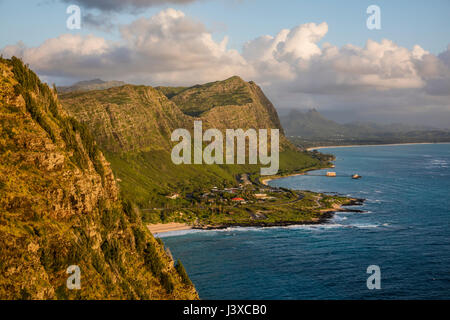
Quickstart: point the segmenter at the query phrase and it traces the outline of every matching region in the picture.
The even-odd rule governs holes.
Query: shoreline
[[[217,225],[206,225],[202,226],[198,225],[190,225],[182,223],[177,223],[173,222],[165,224],[160,223],[158,224],[148,224],[147,227],[154,236],[158,236],[175,231],[197,230],[204,231],[222,230],[230,228],[272,228],[292,226],[298,226],[321,225],[325,224],[331,220],[337,212],[348,212],[361,213],[365,210],[355,209],[349,209],[345,207],[358,206],[363,206],[365,199],[353,198],[349,198],[349,202],[321,212],[320,217],[304,221],[287,221],[267,222],[245,223],[228,223]]]
[[[429,142],[418,142],[416,143],[406,143],[384,144],[360,145],[347,145],[329,146],[325,146],[311,147],[306,149],[306,151],[310,151],[315,150],[331,148],[343,148],[362,147],[366,147],[389,146],[393,146],[412,145],[435,144],[450,144],[450,142],[435,142],[437,143]],[[322,168],[307,169],[303,172],[299,172],[285,175],[279,175],[271,176],[267,178],[260,178],[260,182],[265,186],[269,186],[268,182],[279,179],[296,176],[304,175],[308,172],[318,170],[328,169],[332,169],[332,167],[324,167]]]
[[[282,221],[272,222],[242,223],[229,223],[217,225],[206,225],[202,226],[196,225],[190,225],[182,223],[152,224],[147,225],[148,229],[155,235],[158,235],[162,233],[168,233],[173,231],[196,230],[202,230],[206,231],[221,230],[229,228],[263,228],[310,225],[318,225],[327,223],[332,219],[337,212],[350,212],[361,213],[365,210],[353,209],[344,208],[351,206],[363,206],[365,199],[349,198],[349,202],[327,210],[322,212],[320,217],[305,221]],[[273,180],[295,176],[305,175],[307,173],[311,171],[327,169],[333,166],[323,166],[325,167],[307,169],[303,171],[280,176],[271,176],[267,178],[260,178],[259,182],[266,186],[269,186],[268,182]],[[326,147],[317,147],[320,148],[331,148],[332,146]],[[349,146],[341,146],[345,148]]]
[[[148,229],[153,235],[157,235],[161,233],[165,233],[175,231],[177,231],[190,230],[194,228],[188,224],[171,222],[171,223],[162,224],[164,223],[153,224],[147,224]]]
[[[365,210],[355,209],[351,209],[345,208],[351,206],[360,206],[364,205],[365,199],[353,198],[349,197],[349,202],[321,212],[320,217],[305,221],[282,221],[272,222],[236,223],[228,223],[217,225],[190,225],[179,223],[160,224],[148,225],[149,229],[153,226],[155,227],[159,226],[160,228],[156,234],[163,233],[167,233],[172,231],[193,230],[200,230],[207,231],[222,230],[230,228],[272,228],[292,226],[324,225],[330,221],[337,212],[350,212],[361,213]],[[267,178],[260,178],[259,181],[263,184],[267,186],[269,181],[294,176],[304,175],[310,171],[321,170],[333,167],[329,166],[323,166],[325,167],[307,169],[302,172],[298,172],[279,176],[271,176]],[[356,145],[334,146],[323,146],[312,148],[308,148],[307,150],[313,149],[350,147],[376,146],[416,145],[423,144],[450,144],[447,142],[442,143],[407,143],[393,144],[371,145]],[[169,225],[178,225],[178,227],[173,227],[163,228]]]
[[[268,178],[260,179],[260,181],[263,185],[268,186],[269,186],[268,182],[279,179],[284,178],[296,176],[303,175],[305,175],[305,173],[292,173],[294,174],[290,174],[282,176],[274,176],[270,178]],[[318,170],[322,170],[320,169],[314,169],[310,171]]]
[[[410,143],[403,143],[383,144],[371,144],[351,145],[336,145],[324,146],[310,147],[305,150],[309,151],[322,149],[331,148],[340,148],[361,147],[366,147],[387,146],[392,146],[413,145],[434,144],[450,144],[450,142],[434,142],[436,143],[430,142],[414,142]]]
[[[313,220],[301,221],[281,221],[266,223],[268,222],[248,223],[228,223],[215,226],[213,225],[201,226],[195,226],[191,228],[194,230],[202,230],[206,231],[221,230],[229,228],[272,228],[292,226],[320,225],[325,224],[331,220],[334,216],[336,212],[350,212],[361,213],[365,210],[354,209],[350,209],[344,208],[350,206],[360,206],[364,204],[365,199],[351,198],[349,203],[340,205],[332,209],[328,209],[322,212],[320,217]]]
[[[269,186],[268,182],[279,179],[296,176],[304,175],[309,172],[312,171],[327,169],[331,169],[334,167],[332,166],[323,166],[325,167],[317,168],[305,169],[304,171],[300,172],[290,173],[292,174],[280,175],[270,176],[266,178],[260,178],[259,180],[263,185],[268,186]]]

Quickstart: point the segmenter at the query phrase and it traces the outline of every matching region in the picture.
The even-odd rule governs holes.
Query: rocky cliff
[[[175,128],[181,128],[189,124],[189,118],[172,102],[167,99],[163,93],[151,87],[126,85],[105,90],[86,92],[74,92],[62,95],[61,100],[65,109],[80,121],[88,125],[99,144],[105,150],[116,152],[123,152],[145,150],[168,150],[170,146],[170,135]]]
[[[281,129],[281,147],[292,147],[286,140],[275,108],[256,84],[252,82],[246,82],[236,76],[226,80],[187,88],[180,88],[140,86],[128,85],[90,92],[72,92],[61,95],[61,100],[64,107],[69,113],[82,122],[87,124],[94,134],[101,147],[108,151],[117,152],[148,150],[168,150],[173,145],[170,141],[170,136],[173,130],[180,128],[192,129],[194,120],[202,120],[204,128],[217,128],[223,130],[229,128],[266,128]]]
[[[176,270],[171,256],[166,253],[162,244],[153,237],[142,223],[138,209],[129,202],[120,200],[118,186],[109,165],[86,126],[66,114],[59,103],[55,93],[18,59],[0,60],[0,290],[1,299],[194,299],[198,297],[195,290],[183,273]],[[81,271],[81,290],[70,290],[66,287],[67,269],[71,265],[78,265]]]
[[[282,148],[292,148],[285,137],[277,112],[273,105],[260,88],[253,81],[247,82],[237,76],[222,81],[218,81],[202,85],[198,85],[176,92],[162,89],[161,92],[169,92],[170,100],[176,104],[185,114],[195,116],[199,118],[209,127],[223,130],[229,128],[241,128],[245,130],[251,128],[279,129],[281,134],[281,142]]]

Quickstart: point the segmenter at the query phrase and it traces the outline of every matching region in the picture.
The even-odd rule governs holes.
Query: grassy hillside
[[[159,91],[151,87],[126,85],[120,87],[110,88],[106,90],[101,90],[85,92],[76,92],[60,95],[63,106],[69,113],[82,122],[88,125],[100,146],[105,150],[117,153],[136,151],[170,150],[170,135],[175,128],[192,127],[194,123]]]
[[[253,103],[254,101],[251,96],[249,85],[240,78],[235,76],[224,81],[218,81],[202,85],[198,85],[180,90],[176,95],[175,92],[170,92],[168,96],[172,95],[171,100],[177,104],[183,112],[190,115],[197,116],[217,106],[242,106]]]
[[[18,59],[0,60],[0,254],[0,298],[5,299],[197,299],[197,293],[180,266],[176,269],[170,255],[166,253],[162,243],[154,238],[142,222],[138,209],[128,201],[122,201],[111,169],[86,126],[65,114],[52,90],[46,85]],[[66,289],[67,269],[72,264],[81,268],[81,290],[70,290]]]
[[[220,129],[231,128],[240,128],[244,129],[253,128],[278,128],[283,134],[283,129],[280,123],[277,112],[272,104],[267,98],[259,87],[253,82],[245,82],[239,77],[235,76],[223,81],[218,81],[183,89],[178,88],[174,92],[166,88],[161,92],[168,94],[167,97],[179,107],[185,114],[199,117],[211,127]]]
[[[259,166],[255,165],[176,165],[172,163],[169,153],[162,151],[155,151],[151,152],[138,152],[121,154],[111,153],[106,153],[107,158],[111,165],[126,197],[131,199],[142,208],[162,207],[173,202],[165,197],[170,194],[175,192],[184,194],[213,187],[231,187],[237,184],[237,175],[244,173],[249,173],[254,176],[259,175]],[[321,162],[304,153],[290,150],[280,153],[280,174],[285,174],[296,171],[300,171],[306,168],[319,167]]]

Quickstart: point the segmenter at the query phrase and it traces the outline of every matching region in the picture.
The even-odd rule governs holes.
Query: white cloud
[[[20,44],[5,47],[2,51],[6,56],[15,55],[21,57],[28,63],[41,75],[63,78],[83,79],[95,77],[101,77],[106,79],[119,78],[126,81],[156,84],[189,84],[193,81],[200,82],[217,80],[244,73],[247,64],[237,51],[227,49],[227,37],[219,42],[214,41],[211,35],[203,24],[185,16],[183,12],[172,9],[167,9],[147,19],[142,18],[120,28],[122,37],[121,42],[111,42],[93,35],[87,36],[65,34],[46,41],[40,46],[33,48],[27,48]]]
[[[255,66],[258,71],[254,80],[264,85],[266,90],[274,99],[277,106],[284,108],[304,108],[317,107],[329,110],[342,110],[350,119],[365,118],[375,119],[376,116],[393,121],[403,121],[418,122],[426,118],[429,124],[450,127],[450,47],[438,56],[429,53],[417,44],[411,49],[404,48],[387,39],[377,42],[369,39],[363,48],[350,44],[339,48],[328,43],[318,44],[326,35],[328,28],[325,22],[319,25],[311,23],[296,27],[291,30],[283,30],[276,36],[262,36],[245,44],[243,54],[249,64]]]
[[[419,46],[415,46],[413,50],[400,47],[389,40],[384,40],[379,43],[369,39],[363,48],[352,45],[347,45],[340,49],[325,42],[321,49],[317,43],[326,35],[328,28],[326,23],[319,24],[309,23],[297,27],[291,30],[283,30],[274,38],[269,36],[261,37],[247,43],[244,48],[243,54],[251,63],[254,58],[259,64],[265,63],[278,72],[279,80],[283,80],[283,75],[297,91],[308,92],[317,92],[323,90],[366,87],[380,90],[398,88],[419,88],[424,86],[423,80],[419,74],[415,63],[423,58],[428,53]],[[285,70],[282,74],[281,70]]]
[[[233,75],[239,75],[248,80],[254,80],[262,86],[278,106],[295,108],[316,105],[332,108],[369,109],[379,108],[379,112],[391,110],[402,112],[415,109],[450,111],[450,47],[437,57],[417,45],[410,49],[404,48],[387,39],[377,42],[369,39],[364,47],[347,44],[340,48],[326,42],[321,44],[328,31],[328,26],[325,22],[319,24],[309,23],[282,30],[275,36],[265,35],[245,43],[242,53],[227,48],[227,37],[220,41],[215,41],[205,25],[174,9],[167,9],[149,18],[141,18],[129,24],[120,27],[121,41],[112,42],[96,36],[64,35],[46,41],[38,47],[28,48],[21,43],[1,49],[2,53],[7,56],[15,55],[23,58],[38,74],[46,78],[80,80],[96,78],[124,80],[133,83],[142,83],[154,85],[187,85],[224,79]]]

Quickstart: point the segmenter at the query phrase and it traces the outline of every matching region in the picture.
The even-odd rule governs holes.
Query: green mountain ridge
[[[168,201],[166,195],[173,192],[187,193],[210,186],[235,186],[237,175],[244,173],[257,175],[260,165],[176,165],[172,163],[170,155],[171,148],[176,144],[169,140],[174,129],[183,128],[193,131],[194,120],[202,120],[203,129],[216,128],[223,131],[228,128],[232,129],[267,128],[280,129],[280,174],[316,166],[320,161],[298,150],[285,137],[275,108],[256,84],[252,82],[246,82],[237,76],[226,80],[185,88],[156,87],[127,85],[103,90],[62,94],[60,98],[63,106],[70,114],[89,127],[120,181],[122,191],[142,208],[163,207]]]
[[[5,299],[195,299],[199,298],[180,263],[175,267],[171,255],[166,252],[162,242],[154,238],[143,223],[138,208],[127,201],[121,199],[116,181],[110,167],[86,126],[69,116],[62,108],[54,92],[17,58],[9,60],[0,59],[0,284],[0,298]],[[69,275],[65,272],[70,265],[77,265],[81,271],[81,290],[70,290],[65,286]]]

